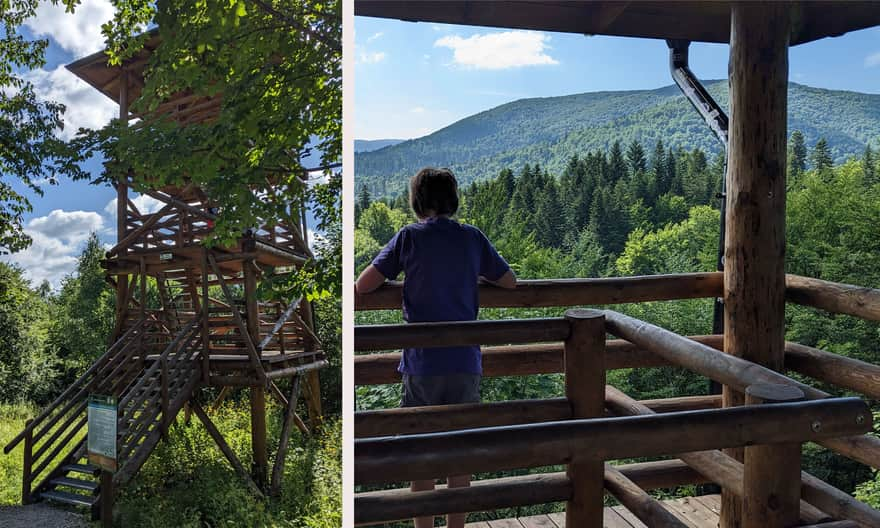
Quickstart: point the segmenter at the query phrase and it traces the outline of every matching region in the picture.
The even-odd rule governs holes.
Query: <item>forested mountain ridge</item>
[[[401,139],[382,139],[370,140],[354,139],[354,148],[356,153],[375,151],[386,147],[398,144],[407,140]]]
[[[659,140],[671,148],[699,149],[711,154],[719,151],[720,145],[675,85],[652,90],[595,92],[557,97],[522,99],[470,116],[429,135],[369,152],[357,153],[355,159],[356,186],[366,185],[373,196],[395,195],[401,192],[407,179],[420,167],[430,165],[452,167],[462,184],[495,176],[503,167],[517,170],[526,164],[539,164],[555,174],[561,173],[572,155],[597,150],[607,150],[617,139],[626,145],[635,139],[647,147]],[[810,146],[823,136],[827,140],[834,160],[839,162],[862,153],[866,145],[880,147],[880,95],[815,88],[795,83],[789,83],[789,130],[800,130]],[[706,81],[708,90],[724,108],[728,109],[728,89],[726,80]]]

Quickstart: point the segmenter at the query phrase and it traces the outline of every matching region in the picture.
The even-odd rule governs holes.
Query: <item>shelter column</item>
[[[726,202],[726,224],[724,280],[724,348],[726,352],[776,370],[782,370],[784,349],[784,295],[786,136],[788,65],[788,48],[790,36],[789,6],[782,3],[747,4],[733,3],[731,9],[729,76],[730,90],[729,169]],[[741,522],[741,503],[726,489],[723,494],[721,528],[739,527]],[[725,386],[723,396],[725,406],[743,405],[743,395]],[[742,449],[727,451],[741,461]]]
[[[602,311],[583,309],[573,309],[565,312],[565,319],[570,323],[570,333],[564,344],[565,378],[566,396],[571,406],[573,419],[595,418],[603,416],[605,405],[605,317]],[[602,527],[604,487],[604,459],[591,457],[590,453],[578,452],[568,465],[567,472],[572,488],[572,498],[566,503],[566,525],[573,527]]]

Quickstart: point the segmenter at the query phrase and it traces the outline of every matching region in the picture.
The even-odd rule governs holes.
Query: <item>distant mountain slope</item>
[[[698,147],[708,152],[717,152],[720,145],[675,85],[653,90],[598,92],[556,97],[517,100],[466,118],[429,135],[370,152],[358,153],[355,158],[356,187],[366,184],[374,196],[399,194],[408,177],[421,167],[430,165],[452,167],[463,184],[494,175],[502,168],[509,167],[517,170],[526,163],[539,163],[557,175],[571,156],[600,148],[605,149],[617,139],[625,144],[637,139],[649,153],[659,138],[668,146],[690,149]],[[862,153],[866,144],[880,147],[880,95],[822,89],[789,83],[789,130],[802,130],[809,148],[822,136],[826,137],[837,161]],[[728,89],[726,81],[708,81],[707,88],[724,108],[728,109]]]
[[[388,146],[393,146],[406,140],[400,139],[389,139],[367,140],[354,139],[354,146],[356,153],[373,151],[381,149]]]

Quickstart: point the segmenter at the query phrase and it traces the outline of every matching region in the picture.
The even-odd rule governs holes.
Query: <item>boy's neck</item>
[[[424,223],[432,220],[443,219],[449,219],[451,215],[447,214],[430,214],[423,217],[419,217],[419,222]]]

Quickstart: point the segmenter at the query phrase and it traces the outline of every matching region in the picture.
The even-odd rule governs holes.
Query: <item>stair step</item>
[[[75,463],[65,465],[60,468],[66,472],[73,472],[91,475],[96,476],[100,475],[100,468],[96,466],[89,464],[80,464]]]
[[[49,491],[45,491],[38,494],[40,498],[54,501],[66,504],[90,507],[96,503],[98,499],[94,497],[54,490]]]
[[[50,480],[50,483],[58,486],[62,486],[89,491],[95,493],[99,487],[98,483],[91,481],[66,477],[60,477]]]

